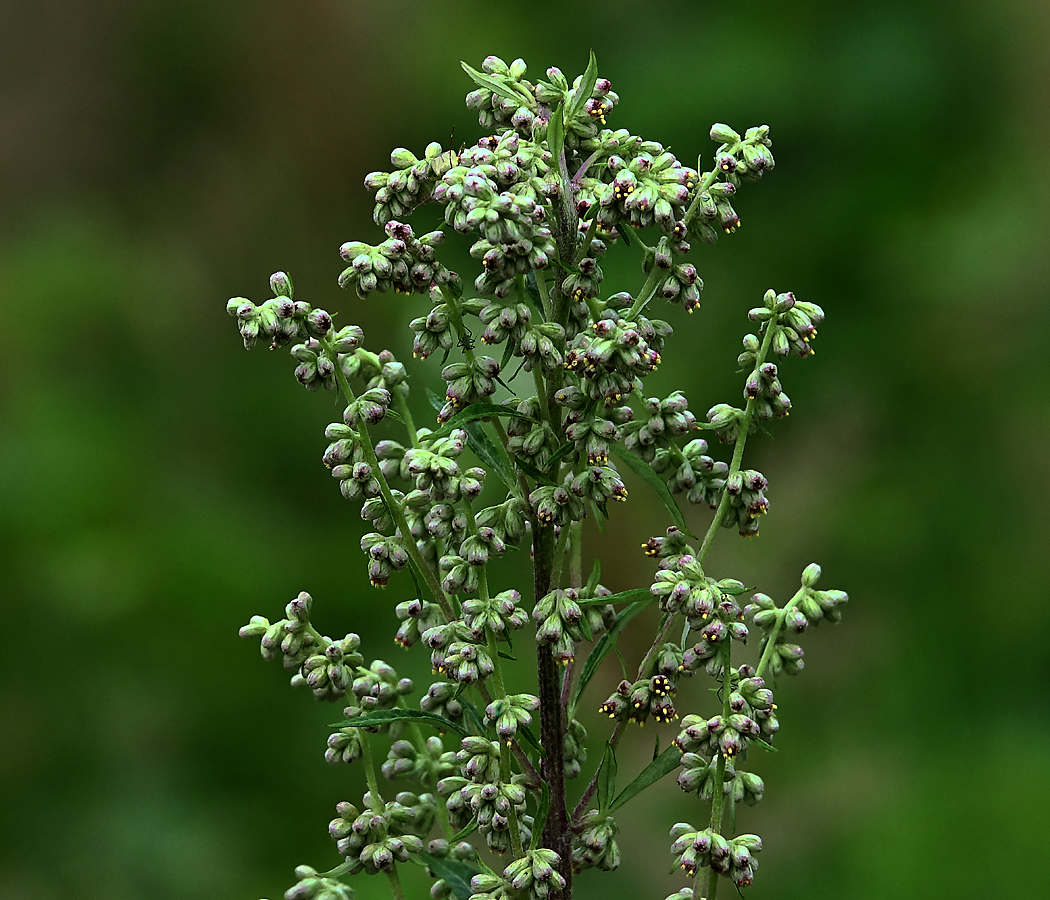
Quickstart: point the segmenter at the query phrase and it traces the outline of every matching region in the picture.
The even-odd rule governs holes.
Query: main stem
[[[540,737],[543,753],[541,764],[541,774],[550,791],[550,805],[542,836],[542,845],[559,854],[559,872],[566,881],[561,896],[566,899],[572,896],[571,836],[566,807],[564,765],[565,712],[562,706],[560,673],[549,645],[537,644],[537,661],[540,708]],[[553,563],[555,544],[553,528],[536,525],[534,536],[534,593],[537,604],[552,588]]]

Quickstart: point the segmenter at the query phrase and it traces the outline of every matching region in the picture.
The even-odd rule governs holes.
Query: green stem
[[[654,264],[648,278],[630,310],[628,318],[633,319],[640,314],[655,293],[656,283],[660,274],[659,268]],[[719,178],[718,168],[704,174],[694,194],[693,199],[684,217],[685,224],[688,229],[695,218],[699,207],[700,196],[710,188]],[[666,244],[666,238],[661,238],[661,243]]]
[[[725,795],[722,789],[727,760],[720,752],[717,759],[715,780],[716,788],[712,800],[711,820],[709,828],[714,833],[721,834],[722,819],[725,805]],[[722,670],[723,680],[723,717],[726,721],[732,714],[730,700],[732,691],[731,640],[727,637],[723,643],[722,652],[723,666]],[[694,893],[695,897],[702,897],[706,900],[715,900],[718,886],[718,873],[711,867],[707,872],[707,883],[705,892],[701,895],[698,891],[703,870],[698,871]]]
[[[403,511],[394,499],[389,485],[381,470],[369,432],[365,423],[361,422],[358,427],[358,434],[367,462],[371,468],[379,486],[384,503],[402,537],[402,541],[411,562],[425,582],[449,622],[456,617],[436,575],[423,558],[415,542]],[[335,370],[338,384],[348,404],[353,403],[356,398],[337,360]],[[337,355],[326,338],[321,341],[331,359],[337,359]]]
[[[700,198],[702,194],[709,190],[711,186],[719,180],[719,172],[717,167],[703,175],[693,197],[693,199],[685,215],[684,220],[687,228],[691,225],[697,214],[700,202]]]
[[[634,321],[645,307],[655,292],[659,280],[661,276],[661,269],[656,265],[654,261],[646,281],[644,283],[626,317],[628,321]]]
[[[757,398],[748,399],[745,407],[743,420],[738,423],[736,441],[732,459],[727,477],[731,476],[740,471],[745,446],[757,403]],[[702,566],[709,551],[715,535],[721,525],[730,500],[728,492],[723,489],[719,504],[696,558]],[[773,317],[767,321],[762,343],[756,358],[755,369],[763,365],[778,327],[777,318]]]
[[[678,614],[665,613],[661,621],[657,635],[638,668],[635,680],[640,680],[645,677],[654,657],[664,642]],[[573,827],[577,829],[585,814],[589,804],[596,790],[600,770],[595,773],[573,811],[572,818]],[[625,723],[624,719],[619,719],[616,724],[608,742],[612,749],[616,748],[625,730]]]
[[[496,638],[495,634],[491,628],[486,627],[487,648],[494,665],[493,682],[497,699],[505,699],[507,695],[499,658]],[[509,817],[512,847],[516,859],[521,858],[524,854],[517,813],[513,805],[510,806]],[[509,784],[511,780],[511,741],[500,741],[500,763],[501,779],[505,784]]]
[[[467,339],[466,329],[457,300],[447,285],[442,285],[440,289],[445,302],[449,320],[455,329],[466,360],[470,363],[474,363],[475,355]]]
[[[552,577],[552,587],[558,586],[561,582],[562,569],[566,551],[566,545],[568,540],[570,529],[568,526],[563,526],[558,536],[554,553]]]
[[[402,888],[397,870],[396,865],[392,865],[388,870],[386,870],[394,900],[404,900],[404,893]]]
[[[380,792],[369,741],[367,734],[362,734],[361,746],[362,750],[361,756],[369,792],[370,805],[375,812],[383,812],[384,802]]]
[[[765,645],[756,673],[756,677],[762,677],[772,657],[779,634],[786,619],[787,614],[796,607],[805,594],[806,588],[802,587],[782,609],[778,610],[775,625],[767,637]]]
[[[587,257],[597,230],[597,226],[598,216],[593,216],[588,226],[587,232],[584,236],[582,244],[574,262],[577,264],[583,259]]]
[[[582,576],[582,520],[573,522],[570,526],[570,538],[571,548],[569,581],[572,588],[579,590],[583,587]]]
[[[540,296],[542,311],[546,322],[552,321],[552,313],[551,300],[548,287],[544,275],[537,269],[534,274],[538,292]]]
[[[396,385],[392,391],[397,409],[405,423],[408,430],[413,448],[420,449],[422,446],[418,438],[417,429],[406,398],[407,389],[401,385]]]

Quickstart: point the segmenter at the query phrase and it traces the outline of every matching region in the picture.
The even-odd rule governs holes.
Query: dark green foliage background
[[[696,256],[707,287],[699,313],[668,312],[678,334],[649,390],[685,389],[697,413],[740,394],[735,358],[747,311],[770,286],[822,304],[829,315],[813,359],[783,366],[795,411],[748,452],[771,482],[772,510],[755,542],[722,534],[711,559],[717,575],[737,576],[784,600],[810,560],[853,598],[842,626],[809,634],[806,673],[782,689],[780,753],[752,757],[767,782],[766,800],[739,821],[766,838],[755,898],[1035,896],[1050,828],[1046,542],[1048,404],[1045,299],[1050,287],[1047,142],[1049,12],[1042,1],[723,5],[679,2],[565,4],[276,2],[48,3],[0,5],[0,603],[0,898],[150,900],[278,897],[298,862],[335,865],[325,826],[337,801],[360,796],[360,771],[328,768],[320,755],[334,710],[287,690],[284,674],[235,635],[253,612],[273,617],[299,589],[312,591],[323,631],[360,631],[367,651],[427,683],[422,654],[405,657],[391,642],[394,604],[413,590],[404,576],[382,593],[368,588],[357,544],[362,525],[320,466],[324,425],[339,415],[331,397],[303,393],[286,352],[245,354],[223,304],[231,294],[265,299],[270,271],[289,269],[302,297],[364,327],[370,347],[410,355],[405,325],[424,301],[378,295],[366,305],[336,288],[340,242],[376,239],[363,174],[386,166],[390,148],[476,140],[459,60],[524,56],[534,77],[552,63],[576,75],[592,46],[622,100],[611,123],[667,143],[688,163],[711,151],[709,124],[771,124],[777,172],[739,195],[743,229]],[[580,897],[607,891],[659,900],[683,881],[665,877],[669,825],[708,814],[668,781],[623,811],[622,872],[580,877]],[[653,568],[637,545],[667,525],[655,500],[633,480],[630,506],[612,509],[603,581],[615,590],[647,585]],[[652,726],[620,753],[621,778],[643,766],[652,750]],[[641,654],[650,621],[643,619],[624,637],[628,659]],[[360,897],[385,896],[384,880],[358,881]],[[638,285],[635,260],[606,272]],[[698,679],[683,706],[710,706]],[[618,674],[607,666],[589,704]]]

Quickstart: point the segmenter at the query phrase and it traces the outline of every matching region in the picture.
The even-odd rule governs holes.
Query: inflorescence
[[[620,99],[591,58],[587,71],[572,83],[555,67],[532,83],[521,60],[485,59],[480,71],[464,66],[477,87],[466,98],[487,134],[467,149],[394,150],[391,171],[366,176],[383,241],[343,243],[339,285],[363,299],[393,290],[425,304],[411,324],[414,357],[444,356],[443,387],[431,426],[415,426],[406,367],[388,350],[368,351],[363,330],[295,297],[291,278],[280,271],[269,279],[274,296],[258,305],[240,297],[228,301],[246,347],[291,345],[295,378],[309,390],[335,391],[346,404],[341,420],[326,426],[323,463],[369,527],[361,542],[369,583],[383,589],[401,570],[411,571],[414,596],[394,605],[395,644],[428,651],[435,681],[421,691],[382,659],[366,662],[358,634],[332,639],[314,627],[312,597],[302,592],[275,623],[255,615],[240,635],[259,639],[264,659],[277,658],[318,699],[341,704],[344,719],[328,737],[325,758],[332,764],[362,763],[370,786],[359,804],[339,803],[329,829],[343,863],[326,874],[302,865],[287,900],[349,898],[344,876],[385,872],[399,898],[398,864],[414,859],[432,873],[434,898],[569,897],[572,875],[588,868],[613,871],[621,862],[614,811],[631,789],[614,799],[615,749],[628,724],[677,724],[671,746],[652,764],[712,806],[708,827],[679,823],[670,830],[674,863],[696,882],[672,897],[713,897],[720,875],[742,888],[753,883],[763,842],[756,834],[724,834],[725,807],[762,800],[764,781],[745,767],[752,747],[769,747],[780,727],[773,692],[777,677],[801,672],[804,652],[795,641],[807,626],[840,619],[844,592],[817,589],[820,567],[807,566],[798,592],[783,606],[739,581],[707,574],[705,556],[719,526],[753,537],[770,506],[768,478],[741,463],[748,435],[792,408],[780,381],[787,356],[807,357],[824,312],[816,305],[770,289],[752,311],[738,362],[745,376],[741,405],[721,403],[697,417],[682,391],[648,397],[642,382],[660,366],[674,329],[651,312],[655,303],[698,309],[704,284],[689,256],[694,242],[710,243],[738,229],[737,190],[774,169],[766,125],[739,133],[720,123],[710,130],[717,147],[709,167],[684,165],[666,146],[606,125]],[[661,491],[676,524],[642,544],[657,569],[649,589],[613,593],[580,569],[583,519],[608,517],[608,503],[627,499],[622,469],[638,472]],[[575,811],[565,806],[564,780],[579,776],[588,762],[587,730],[574,714],[581,695],[627,621],[649,604],[661,612],[657,637],[633,676],[626,676],[599,708],[617,723]],[[501,665],[517,633],[534,627],[539,663],[536,691],[509,689]],[[606,291],[602,260],[613,248],[640,253],[643,284],[635,293]],[[503,582],[492,561],[531,544],[537,575],[533,593]],[[466,234],[480,271],[469,287],[438,258],[447,236]],[[670,495],[715,511],[707,536],[693,542]],[[679,715],[710,695],[684,691],[684,681],[702,670],[718,683],[717,713]],[[757,664],[741,664],[734,654],[756,628],[761,634]],[[421,209],[441,227],[419,235],[405,219]],[[732,448],[727,461],[717,460],[701,430]],[[479,851],[481,844],[505,860],[493,869]],[[397,786],[381,792],[377,772]]]

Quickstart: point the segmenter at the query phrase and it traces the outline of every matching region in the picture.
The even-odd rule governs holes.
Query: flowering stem
[[[762,677],[768,666],[774,652],[779,633],[789,612],[796,607],[804,595],[806,588],[800,588],[783,609],[777,611],[775,626],[768,634],[763,652],[756,673],[756,677]]]
[[[721,834],[721,829],[725,796],[723,789],[727,758],[721,751],[717,757],[715,780],[715,789],[713,793],[710,826],[712,833]],[[722,650],[723,698],[723,719],[727,721],[732,713],[730,703],[732,683],[731,656],[731,639],[727,637],[723,642]],[[693,896],[701,896],[706,900],[715,900],[718,886],[718,874],[712,867],[707,870],[707,884],[704,894],[698,895],[698,890],[703,869],[698,872]]]
[[[420,449],[422,445],[419,440],[415,423],[406,399],[407,389],[401,385],[396,385],[392,392],[398,412],[404,421],[410,437],[413,448]]]
[[[448,621],[453,621],[455,615],[436,575],[420,554],[403,511],[395,500],[377,459],[372,441],[364,421],[358,425],[358,435],[368,463],[379,486],[384,503],[402,537],[403,544],[412,564],[424,580]],[[335,374],[341,390],[348,404],[353,403],[356,398],[341,367],[338,363],[335,367]],[[337,359],[337,355],[327,339],[322,339],[322,343],[331,359]]]
[[[507,695],[499,658],[496,636],[492,628],[486,627],[487,650],[494,664],[493,681],[496,699],[505,699]],[[524,855],[517,813],[512,803],[509,812],[509,823],[512,846],[515,858],[520,858]],[[511,741],[499,740],[501,781],[505,784],[509,784],[511,780]]]
[[[664,642],[677,616],[670,613],[665,613],[656,637],[639,666],[636,677],[636,681],[644,678],[653,658]],[[572,818],[573,827],[578,828],[587,810],[589,804],[596,790],[600,769],[595,772],[573,811]],[[619,742],[625,729],[624,719],[618,719],[608,743],[611,748],[615,749]]]
[[[727,478],[740,471],[744,449],[757,403],[757,398],[750,398],[746,403],[743,419],[737,425],[736,442]],[[709,551],[715,535],[721,525],[731,497],[723,486],[722,494],[716,511],[696,558],[702,565]],[[755,363],[756,368],[763,364],[768,353],[778,326],[775,317],[767,320],[766,329]]]
[[[379,788],[369,741],[367,734],[362,734],[361,747],[361,755],[369,791],[369,797],[371,808],[379,814],[383,811],[384,803]]]

